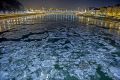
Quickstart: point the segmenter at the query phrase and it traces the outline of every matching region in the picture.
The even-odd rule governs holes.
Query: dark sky
[[[71,8],[71,9],[79,7],[83,8],[90,7],[94,7],[107,6],[117,4],[119,3],[120,5],[120,0],[19,0],[24,6],[30,8],[30,7],[33,8],[48,7],[53,7],[57,8],[55,7],[62,8]]]

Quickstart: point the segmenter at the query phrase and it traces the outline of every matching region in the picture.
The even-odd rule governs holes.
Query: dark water
[[[120,30],[118,30],[120,26],[119,25],[120,23],[115,21],[105,21],[91,18],[83,17],[79,16],[79,17],[72,14],[46,14],[42,15],[38,15],[30,16],[15,18],[0,20],[0,80],[120,80],[120,73],[119,75],[120,69]]]

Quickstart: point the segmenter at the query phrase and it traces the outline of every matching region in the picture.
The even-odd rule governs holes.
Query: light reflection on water
[[[13,18],[5,19],[0,20],[0,32],[1,32],[14,28],[18,25],[26,25],[24,24],[29,25],[40,23],[49,22],[78,22],[88,25],[95,25],[100,27],[109,28],[110,30],[110,32],[113,28],[116,29],[120,29],[120,22],[116,21],[105,20],[101,20],[88,17],[78,16],[76,16],[72,14],[73,15],[67,14],[44,14],[40,15],[26,16],[21,17],[17,17]],[[117,34],[120,34],[120,30],[116,31],[119,33]]]
[[[13,28],[17,26],[16,25],[30,24],[28,25],[33,24],[45,22],[50,22],[54,21],[52,22],[59,21],[75,21],[77,18],[73,15],[56,15],[58,14],[54,15],[56,14],[46,15],[42,14],[44,15],[38,15],[30,16],[26,16],[14,18],[4,19],[0,20],[0,32],[2,32]]]
[[[34,23],[38,20],[36,19],[39,18],[44,17],[44,15],[39,15],[41,16],[35,15],[34,16],[30,16],[18,17],[14,18],[4,19],[0,20],[0,32],[1,32],[14,28],[18,25],[27,24],[36,24]]]
[[[79,19],[81,23],[82,21],[82,23],[90,25],[91,24],[103,27],[112,29],[112,28],[116,29],[120,29],[120,22],[116,21],[106,20],[101,20],[88,17],[81,17],[80,15]]]

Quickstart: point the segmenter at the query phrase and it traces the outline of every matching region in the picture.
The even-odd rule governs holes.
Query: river
[[[120,32],[119,28],[120,26],[120,22],[114,21],[105,20],[101,20],[74,15],[72,14],[44,14],[42,15],[37,15],[20,17],[0,20],[0,80],[120,80]]]

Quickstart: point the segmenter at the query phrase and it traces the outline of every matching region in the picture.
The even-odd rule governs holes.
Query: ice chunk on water
[[[119,79],[120,79],[120,68],[114,67],[110,67],[110,71],[113,75],[115,77]]]
[[[3,71],[0,71],[0,80],[8,80],[8,73]]]

